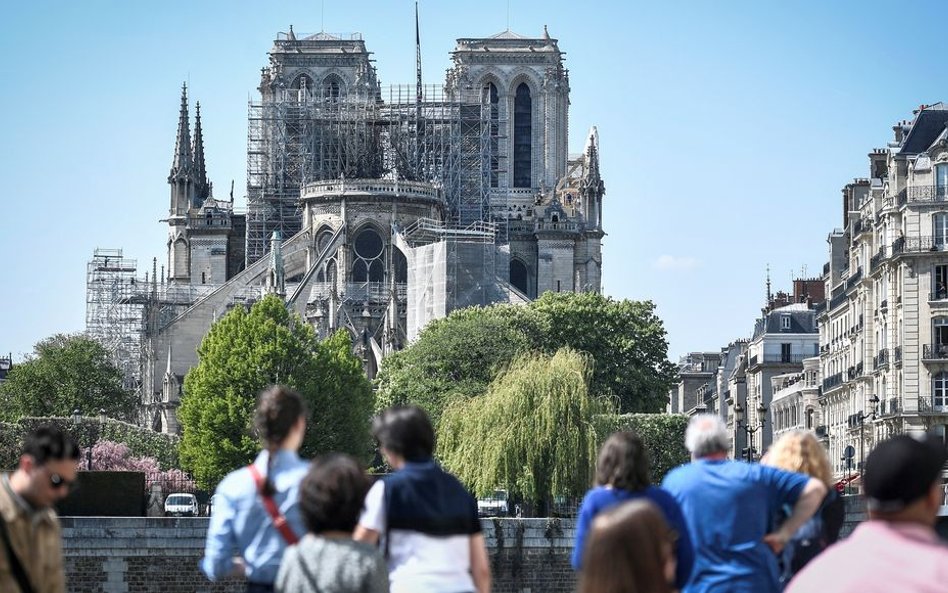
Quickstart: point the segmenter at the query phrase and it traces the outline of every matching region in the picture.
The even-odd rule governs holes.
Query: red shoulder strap
[[[272,521],[274,526],[281,535],[288,545],[295,545],[299,540],[284,516],[278,508],[272,496],[268,495],[264,493],[264,480],[258,469],[251,463],[248,468],[256,484],[257,490],[263,502],[265,508]]]

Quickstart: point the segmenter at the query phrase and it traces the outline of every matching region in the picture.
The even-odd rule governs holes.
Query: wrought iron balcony
[[[922,237],[900,237],[893,242],[891,248],[892,256],[908,253],[919,253],[931,251],[940,251],[948,249],[948,238],[931,236],[926,236]]]
[[[887,252],[885,245],[879,249],[879,251],[870,260],[870,272],[875,271],[878,266],[885,261],[887,256],[886,252]]]
[[[907,188],[907,197],[909,202],[940,202],[948,200],[948,186],[911,186]]]
[[[948,288],[944,287],[936,288],[931,292],[930,299],[931,301],[948,300]]]
[[[941,360],[948,359],[948,344],[925,344],[923,347],[923,360]]]
[[[897,415],[901,412],[902,408],[901,403],[897,398],[890,398],[888,399],[881,399],[879,405],[877,416],[881,418],[889,417]]]
[[[888,349],[880,349],[877,354],[874,358],[874,369],[879,370],[877,369],[883,368],[888,366]]]
[[[861,266],[856,269],[856,271],[847,279],[846,286],[846,290],[848,291],[854,286],[862,279],[863,271]]]
[[[822,387],[824,391],[834,388],[842,384],[843,380],[843,376],[841,372],[831,376],[824,379]]]
[[[919,395],[918,402],[918,410],[920,415],[929,415],[948,414],[948,397],[944,396],[923,395]]]

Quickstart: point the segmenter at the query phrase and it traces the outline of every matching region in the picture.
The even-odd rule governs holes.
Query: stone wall
[[[244,590],[244,583],[238,580],[216,583],[209,583],[198,570],[198,561],[202,555],[208,520],[204,518],[146,518],[66,517],[62,519],[68,592],[75,593],[237,593]],[[489,519],[482,522],[493,574],[493,590],[497,593],[565,593],[575,590],[575,579],[569,564],[574,534],[574,521],[567,519]]]

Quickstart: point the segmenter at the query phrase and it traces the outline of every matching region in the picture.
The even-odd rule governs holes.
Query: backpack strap
[[[254,465],[251,464],[247,466],[255,482],[259,496],[261,497],[264,507],[271,519],[275,528],[281,535],[288,545],[295,545],[300,540],[294,532],[284,516],[280,511],[271,495],[264,493],[264,486],[265,482],[263,477]]]
[[[6,551],[14,578],[18,585],[22,593],[32,593],[34,592],[24,568],[18,556],[14,550],[8,533],[6,521],[0,516],[0,538]]]

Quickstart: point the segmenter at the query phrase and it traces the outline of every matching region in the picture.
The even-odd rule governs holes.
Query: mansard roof
[[[899,154],[917,154],[928,150],[943,131],[948,123],[948,106],[940,102],[923,109],[918,113],[910,129],[899,150]]]

